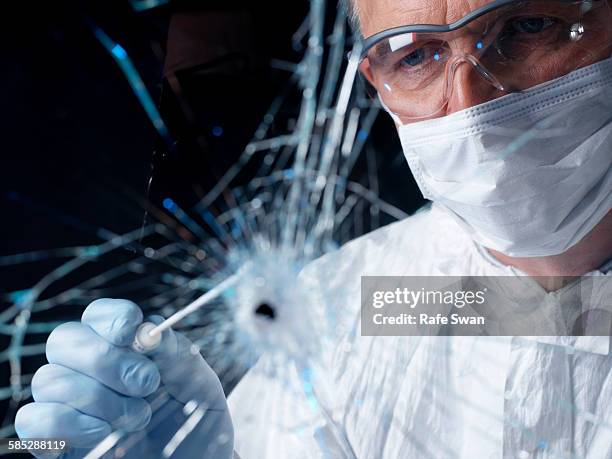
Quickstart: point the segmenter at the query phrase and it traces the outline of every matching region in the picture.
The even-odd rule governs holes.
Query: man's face
[[[569,25],[561,36],[567,38],[567,44],[556,46],[550,43],[538,54],[537,49],[529,55],[531,60],[499,65],[495,68],[487,68],[491,73],[506,72],[512,79],[509,90],[523,90],[563,75],[576,68],[588,65],[611,56],[612,50],[612,16],[608,2],[604,5],[596,1],[599,9],[589,13],[594,22],[584,39],[575,46],[569,41]],[[369,37],[381,31],[400,26],[416,24],[451,24],[470,12],[491,3],[491,0],[353,0],[358,11],[363,37]],[[442,116],[483,103],[505,95],[505,91],[497,89],[475,72],[472,65],[458,65],[449,82],[452,88],[443,111],[434,116]],[[407,85],[389,84],[397,74],[390,76],[389,72],[377,72],[370,59],[364,59],[360,70],[383,98],[387,95],[391,100],[383,100],[405,122],[415,122],[404,117],[400,110],[392,108],[393,97],[402,92],[398,88],[407,88]],[[560,8],[563,12],[559,16],[569,20],[569,24],[580,23],[580,5],[559,4],[552,2],[533,2],[525,11],[525,17],[541,17],[545,8]],[[474,54],[472,37],[482,33],[490,26],[484,17],[465,27],[471,36],[453,39],[449,46],[448,54]],[[415,92],[415,98],[410,105],[414,107],[422,100],[431,100],[432,96],[441,92],[438,88],[432,86],[431,95],[425,91],[421,93]],[[416,75],[414,68],[405,65],[405,69]],[[490,62],[481,62],[486,68]],[[382,65],[378,68],[393,68]]]

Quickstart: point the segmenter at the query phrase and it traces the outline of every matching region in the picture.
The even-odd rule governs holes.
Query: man
[[[609,337],[360,337],[359,322],[361,276],[530,276],[523,298],[545,298],[546,307],[563,311],[583,279],[610,278],[612,208],[612,11],[608,1],[356,0],[351,9],[365,40],[361,71],[397,124],[405,155],[423,192],[434,204],[409,218],[364,237],[308,266],[300,277],[316,296],[322,312],[333,317],[335,333],[323,343],[323,353],[309,372],[290,367],[282,381],[266,370],[263,358],[229,397],[235,436],[218,383],[199,355],[189,355],[189,343],[175,334],[168,334],[150,360],[127,349],[143,316],[133,303],[102,299],[87,308],[81,324],[68,324],[50,335],[47,353],[50,364],[38,371],[32,383],[35,402],[22,408],[15,423],[22,438],[63,436],[86,451],[116,428],[138,430],[149,422],[150,413],[143,401],[162,381],[177,409],[192,416],[197,405],[213,409],[199,414],[205,426],[165,452],[186,456],[230,457],[233,448],[243,457],[474,458],[612,458],[612,360]],[[143,443],[154,454],[172,443],[181,424],[177,416],[166,416]],[[562,278],[561,287],[536,279],[555,294],[545,292],[534,277]],[[182,379],[189,374],[199,381],[195,390]],[[52,389],[60,380],[73,396]],[[83,358],[66,350],[81,344]]]

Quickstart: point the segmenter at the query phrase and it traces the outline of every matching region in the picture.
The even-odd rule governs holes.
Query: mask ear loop
[[[401,120],[398,115],[391,111],[387,105],[384,102],[382,98],[379,93],[377,93],[377,97],[379,102],[384,110],[389,114],[392,119],[398,126],[402,126],[403,124]]]

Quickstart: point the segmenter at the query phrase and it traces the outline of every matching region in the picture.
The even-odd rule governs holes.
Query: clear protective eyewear
[[[607,0],[497,0],[473,11],[452,24],[402,26],[386,30],[364,40],[360,68],[389,110],[405,120],[416,120],[442,116],[453,93],[456,75],[464,63],[475,71],[470,74],[469,84],[479,86],[471,89],[491,100],[512,92],[525,90],[567,74],[574,70],[610,56],[612,52],[612,10]],[[477,74],[481,78],[470,78]]]

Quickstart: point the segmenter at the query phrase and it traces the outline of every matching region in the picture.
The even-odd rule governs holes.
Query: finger
[[[141,309],[134,303],[128,300],[116,299],[98,299],[91,303],[84,311],[81,319],[82,323],[89,325],[97,334],[113,344],[120,346],[128,346],[133,341],[136,329],[143,322],[143,315]]]
[[[49,336],[46,348],[46,354],[49,362],[66,367],[93,378],[110,388],[124,395],[142,398],[151,394],[159,387],[160,375],[155,364],[148,358],[129,349],[115,346],[96,334],[89,326],[74,322],[69,322],[59,326]]]
[[[42,439],[52,438],[66,440],[71,448],[91,448],[108,436],[112,430],[108,423],[100,419],[80,413],[73,408],[59,403],[40,403],[36,402],[25,405],[17,412],[15,420],[15,429],[20,438],[25,439],[37,438]]]
[[[217,376],[204,359],[196,346],[183,335],[168,329],[163,332],[161,343],[156,349],[149,353],[149,357],[157,364],[165,387],[173,397],[184,403],[194,399],[201,403],[206,403],[213,407],[225,408],[226,404],[222,386]],[[164,319],[160,316],[153,316],[147,319],[156,324],[160,324]],[[197,374],[197,378],[192,377]]]
[[[151,408],[148,402],[141,398],[127,397],[121,395],[92,378],[65,367],[54,364],[49,364],[40,368],[35,374],[31,383],[32,394],[36,402],[52,402],[61,403],[71,407],[84,414],[105,420],[114,428],[129,431],[135,431],[143,429],[149,423],[151,416]]]

